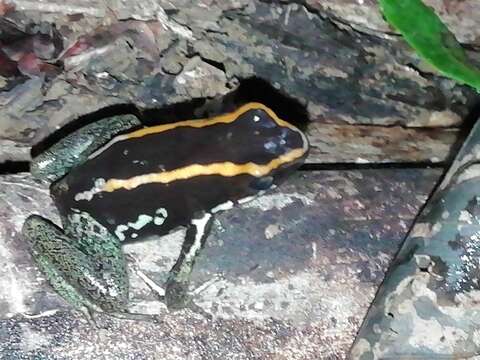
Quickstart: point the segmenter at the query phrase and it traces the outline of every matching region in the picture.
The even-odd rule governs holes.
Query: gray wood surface
[[[454,146],[459,140],[459,129],[427,128],[406,128],[398,126],[391,127],[356,125],[342,125],[311,123],[307,129],[307,133],[311,146],[307,163],[315,164],[332,163],[398,163],[411,162],[439,163],[449,160],[453,155]]]

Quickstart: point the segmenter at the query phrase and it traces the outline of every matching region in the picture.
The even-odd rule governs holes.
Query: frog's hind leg
[[[196,258],[200,252],[210,231],[213,220],[213,215],[206,212],[203,216],[193,219],[187,230],[186,235],[179,258],[170,271],[169,277],[166,284],[165,297],[165,303],[169,309],[178,309],[186,307],[188,300],[188,287],[190,275]]]
[[[128,280],[125,263],[118,239],[113,236],[105,238],[101,242],[94,238],[80,240],[70,234],[66,233],[49,221],[37,215],[32,215],[25,221],[22,231],[31,246],[31,252],[34,259],[49,282],[60,295],[69,303],[77,309],[87,308],[91,311],[124,311],[128,301]]]
[[[118,134],[141,125],[140,121],[133,115],[120,115],[103,119],[85,126],[67,136],[33,159],[31,163],[30,170],[33,176],[38,179],[47,179],[51,181],[55,181],[62,177],[73,167],[86,161],[91,154]]]

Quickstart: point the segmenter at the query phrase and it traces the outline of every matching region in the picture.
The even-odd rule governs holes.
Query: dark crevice
[[[422,98],[412,96],[399,93],[393,94],[386,93],[385,96],[387,99],[392,100],[396,102],[405,104],[409,106],[416,107],[425,108],[431,111],[444,111],[447,107],[447,100],[443,94],[440,89],[431,86]]]
[[[164,10],[166,14],[166,15],[170,17],[171,16],[173,16],[179,13],[180,10],[178,9],[166,9]]]
[[[238,104],[243,104],[249,102],[259,102],[265,105],[271,109],[281,118],[293,124],[303,130],[305,130],[309,122],[308,113],[305,106],[292,97],[290,97],[278,90],[268,82],[258,77],[253,77],[241,81],[240,86],[229,96],[233,96],[234,102]]]
[[[468,51],[476,52],[480,51],[480,46],[476,45],[478,44],[470,43],[460,43],[463,48]]]
[[[305,106],[295,99],[286,95],[273,87],[269,82],[257,77],[252,77],[240,81],[240,85],[233,91],[220,98],[214,99],[200,98],[170,105],[160,108],[140,110],[140,118],[145,125],[153,125],[173,122],[191,119],[209,117],[232,111],[242,105],[251,102],[258,102],[263,104],[270,108],[281,118],[289,122],[302,129],[306,128],[309,121],[308,114]],[[224,71],[223,65],[215,64],[220,70]]]
[[[140,110],[140,114],[139,116],[142,122],[147,126],[151,126],[176,122],[184,120],[199,118],[198,109],[204,106],[207,100],[204,97],[165,106],[160,108],[156,108]]]
[[[199,55],[203,62],[204,62],[212,66],[225,73],[226,71],[226,69],[223,63],[222,62],[218,62],[207,58],[205,58]]]
[[[135,49],[135,48],[130,41],[126,40],[125,41],[125,42],[130,49],[130,50],[134,51]]]
[[[29,164],[31,164],[27,161],[7,161],[3,163],[0,163],[0,175],[15,174],[26,172],[29,172]]]
[[[208,34],[212,34],[227,35],[228,33],[228,31],[219,29],[215,29],[207,28],[206,30],[205,28],[205,33]]]
[[[218,115],[232,111],[244,104],[251,102],[258,102],[263,104],[270,108],[281,118],[297,126],[302,129],[306,128],[309,121],[306,108],[296,100],[282,93],[271,85],[266,81],[260,78],[253,77],[246,79],[240,81],[240,85],[233,91],[220,98],[214,99],[200,98],[170,105],[161,108],[142,110],[140,112],[140,118],[145,125],[154,125],[207,117]],[[214,63],[206,61],[224,72],[223,64]]]
[[[371,38],[374,38],[378,40],[385,40],[385,35],[393,38],[402,39],[402,37],[400,34],[393,31],[388,31],[378,30],[374,28],[369,28],[365,25],[359,24],[353,25],[341,18],[332,15],[328,15],[327,17],[329,21],[336,25],[336,27],[340,29],[336,23],[339,23],[349,28],[351,32],[356,34],[359,36],[367,36]],[[362,30],[363,27],[366,30]]]
[[[413,70],[419,74],[422,77],[428,80],[431,80],[435,78],[436,76],[432,73],[427,72],[422,70],[417,66],[414,64],[410,62],[406,64],[405,65],[405,66]]]

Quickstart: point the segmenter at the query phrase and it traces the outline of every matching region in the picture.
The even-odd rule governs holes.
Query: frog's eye
[[[274,120],[269,117],[264,111],[260,110],[256,110],[251,113],[253,123],[257,126],[265,128],[273,128],[277,127],[277,125]]]
[[[265,190],[269,189],[273,182],[274,178],[271,176],[264,176],[266,177],[256,178],[250,183],[250,187],[256,190]]]

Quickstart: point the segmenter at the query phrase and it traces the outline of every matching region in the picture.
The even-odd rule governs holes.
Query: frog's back
[[[307,153],[308,145],[304,136],[298,129],[279,119],[267,108],[259,104],[249,104],[232,113],[212,119],[192,120],[138,130],[129,134],[118,136],[90,156],[88,161],[70,171],[53,189],[54,197],[61,213],[65,216],[73,212],[86,212],[123,240],[152,235],[161,235],[180,225],[187,225],[194,215],[255,194],[264,185],[259,179],[272,177],[300,164]]]

